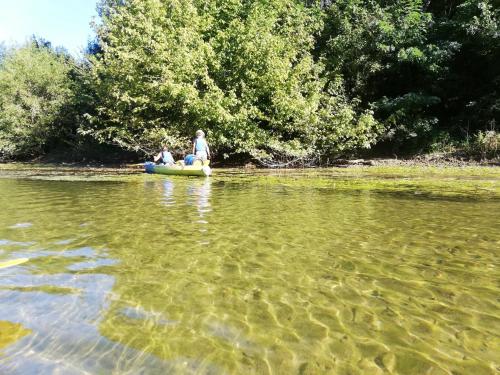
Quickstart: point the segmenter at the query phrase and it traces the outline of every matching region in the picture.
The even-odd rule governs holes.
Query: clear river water
[[[322,184],[302,183],[300,175],[287,183],[260,174],[249,178],[236,174],[207,179],[135,175],[130,178],[35,178],[3,176],[0,180],[0,263],[24,257],[30,259],[22,264],[0,268],[0,374],[350,374],[497,374],[500,370],[500,278],[499,273],[500,237],[500,198],[493,196],[442,196],[415,189],[398,190],[337,188],[325,173]]]

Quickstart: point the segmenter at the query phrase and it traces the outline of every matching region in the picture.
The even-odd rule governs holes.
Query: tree
[[[500,119],[500,4],[498,0],[489,1],[465,0],[447,7],[441,2],[437,2],[434,6],[433,10],[436,14],[435,38],[449,41],[459,46],[449,62],[447,71],[441,82],[443,93],[443,105],[441,109],[441,116],[448,125],[449,132],[457,138],[463,138],[480,130],[494,130]]]
[[[332,79],[341,76],[346,82],[347,96],[351,99],[360,99],[360,108],[372,108],[378,121],[387,129],[379,140],[395,151],[400,150],[407,153],[424,150],[437,139],[453,137],[463,138],[470,132],[490,127],[499,119],[498,87],[500,66],[498,60],[500,51],[498,0],[433,1],[411,0],[399,1],[341,0],[333,2],[325,7],[325,27],[318,39],[318,53],[324,59],[327,73]]]
[[[46,46],[39,46],[32,42],[19,48],[8,49],[0,65],[0,157],[30,156],[42,153],[48,144],[63,136],[70,120],[68,113],[73,96],[71,84],[68,74],[71,68],[71,64],[67,56],[59,55]]]
[[[362,107],[374,109],[377,119],[384,124],[386,130],[381,139],[389,140],[393,145],[408,145],[409,140],[422,140],[437,124],[437,118],[433,110],[440,101],[437,81],[445,63],[453,51],[453,45],[433,41],[429,36],[433,23],[433,16],[425,10],[424,2],[419,0],[391,1],[346,0],[335,2],[325,10],[326,26],[320,39],[321,47],[321,54],[324,58],[329,76],[333,78],[340,76],[345,79],[349,97],[360,99]]]
[[[207,129],[211,141],[220,152],[227,155],[241,153],[263,160],[279,157],[285,159],[308,159],[322,153],[369,146],[375,138],[377,126],[369,111],[358,113],[344,95],[341,81],[330,82],[322,76],[323,65],[314,58],[315,34],[323,27],[319,7],[306,7],[300,1],[284,0],[260,1],[201,1],[157,0],[119,2],[108,0],[101,4],[102,25],[97,30],[103,54],[91,59],[99,100],[97,116],[91,116],[91,124],[81,131],[103,142],[110,142],[132,150],[148,153],[163,140],[175,147],[183,147],[197,128]]]
[[[7,51],[7,48],[3,42],[0,42],[0,64],[1,64]]]

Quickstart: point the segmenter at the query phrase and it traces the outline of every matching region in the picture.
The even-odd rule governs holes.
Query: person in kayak
[[[197,130],[196,133],[196,137],[193,143],[192,153],[197,157],[195,158],[202,160],[203,162],[210,158],[210,151],[209,146],[205,138],[205,133],[201,130]]]
[[[161,151],[154,157],[154,161],[155,163],[159,163],[167,165],[173,165],[175,162],[173,158],[171,153],[168,150],[168,145],[164,144]]]

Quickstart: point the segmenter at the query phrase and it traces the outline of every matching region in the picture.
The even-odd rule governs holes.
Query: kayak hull
[[[206,166],[188,166],[172,165],[174,166],[157,165],[153,163],[145,163],[145,173],[151,173],[169,175],[192,176],[198,176],[203,177],[211,175],[211,171],[210,167]]]

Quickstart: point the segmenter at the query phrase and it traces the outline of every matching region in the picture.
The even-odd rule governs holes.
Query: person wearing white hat
[[[201,160],[204,162],[208,159],[210,159],[210,151],[209,146],[205,138],[205,133],[201,130],[197,130],[196,133],[196,137],[193,143],[193,154],[195,154],[196,158]]]

